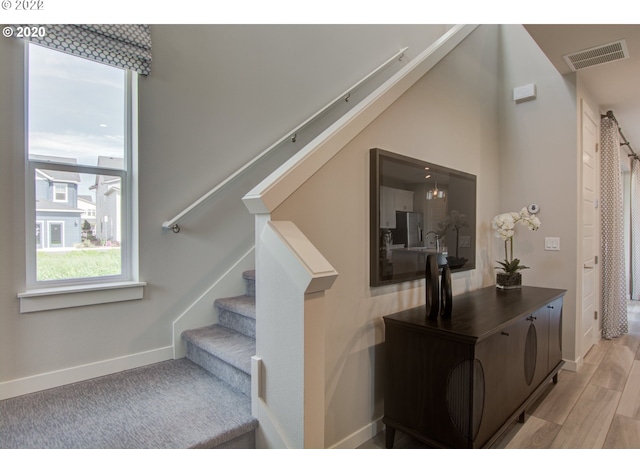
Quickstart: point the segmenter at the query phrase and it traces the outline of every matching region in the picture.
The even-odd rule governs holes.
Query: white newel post
[[[257,448],[324,448],[325,379],[324,290],[330,288],[338,275],[329,263],[292,222],[271,222],[269,214],[256,214],[256,354],[252,366],[252,411],[260,423],[257,439]]]

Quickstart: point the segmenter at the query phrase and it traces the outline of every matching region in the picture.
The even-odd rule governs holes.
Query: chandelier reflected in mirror
[[[444,190],[438,189],[437,183],[436,179],[435,184],[435,185],[433,189],[427,191],[426,195],[426,199],[428,200],[439,199],[445,199],[446,197],[446,193]]]

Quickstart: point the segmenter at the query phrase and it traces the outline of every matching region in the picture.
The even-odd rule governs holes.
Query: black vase
[[[425,272],[426,280],[425,291],[426,289],[426,301],[427,317],[430,319],[437,319],[439,314],[440,298],[440,292],[438,276],[438,270],[437,255],[433,254],[427,255]]]
[[[441,316],[444,318],[450,318],[452,313],[452,293],[451,274],[451,270],[449,266],[445,265],[442,272],[441,287],[440,297],[441,301]]]

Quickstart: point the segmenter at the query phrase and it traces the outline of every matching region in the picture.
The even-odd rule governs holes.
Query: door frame
[[[65,247],[65,222],[57,220],[47,220],[48,236],[48,248],[61,248]],[[60,237],[61,243],[53,245],[52,241],[52,235],[51,226],[53,225],[60,225]]]
[[[584,237],[583,230],[584,211],[583,182],[583,150],[584,130],[587,119],[595,123],[596,132],[594,197],[595,195],[595,209],[594,228],[596,261],[594,265],[595,274],[594,279],[594,310],[597,314],[594,325],[593,341],[589,344],[589,348],[601,339],[601,322],[602,310],[601,287],[601,253],[600,243],[601,238],[600,209],[599,205],[600,197],[600,121],[598,116],[583,97],[580,102],[580,126],[578,151],[579,155],[578,162],[579,167],[578,188],[578,242],[577,246],[578,252],[577,265],[577,291],[576,300],[579,305],[576,316],[577,332],[579,339],[579,353],[580,359],[578,366],[582,365],[582,358],[587,354],[584,349],[583,312],[582,302],[583,298],[584,266],[583,241]]]

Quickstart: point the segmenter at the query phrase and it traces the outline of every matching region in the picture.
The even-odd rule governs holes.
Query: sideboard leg
[[[386,428],[386,449],[392,449],[394,445],[395,435],[396,429],[387,425]]]
[[[558,373],[557,373],[553,376],[552,380],[554,384],[557,384],[558,382]]]
[[[525,423],[526,419],[526,412],[524,411],[519,415],[518,420],[518,422],[521,423]]]

